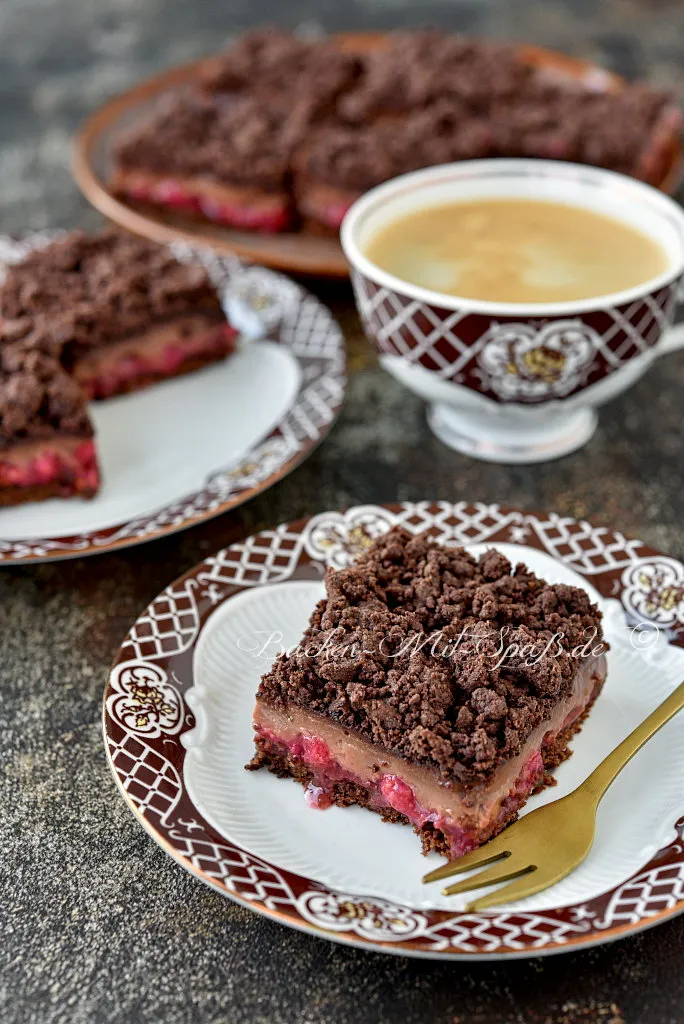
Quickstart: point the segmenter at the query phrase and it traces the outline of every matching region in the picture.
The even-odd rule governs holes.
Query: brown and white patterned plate
[[[574,756],[557,770],[558,786],[533,800],[554,799],[573,788],[684,676],[684,565],[618,532],[554,514],[542,515],[482,504],[426,503],[359,507],[343,513],[325,513],[252,536],[206,560],[160,594],[131,628],[111,672],[105,695],[104,728],[109,761],[122,794],[144,827],[186,870],[243,905],[290,926],[359,947],[405,955],[471,959],[541,955],[601,943],[644,929],[684,910],[684,729],[673,719],[626,768],[601,803],[596,843],[586,863],[560,884],[523,902],[481,913],[465,913],[463,898],[446,899],[418,882],[426,867],[416,837],[404,826],[387,824],[361,808],[314,810],[305,805],[301,787],[263,772],[247,773],[242,768],[252,753],[251,716],[255,690],[277,649],[297,642],[321,589],[324,567],[345,565],[392,524],[477,550],[493,544],[554,581],[580,583],[601,603],[611,650],[607,685],[574,745]]]
[[[235,258],[177,243],[171,247],[180,259],[202,261],[218,287],[230,319],[242,333],[236,354],[204,370],[91,406],[103,478],[102,490],[93,501],[59,499],[0,509],[0,563],[22,563],[86,556],[140,543],[189,527],[237,506],[276,483],[302,461],[326,435],[341,408],[346,380],[344,339],[329,311],[313,296],[283,275],[255,266],[246,266]],[[20,241],[0,236],[0,270],[56,236],[37,233]]]

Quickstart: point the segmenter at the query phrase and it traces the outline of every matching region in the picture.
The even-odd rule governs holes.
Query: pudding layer
[[[154,381],[184,373],[220,359],[234,350],[237,336],[236,330],[224,321],[217,322],[215,317],[200,313],[184,315],[159,324],[125,339],[93,350],[77,361],[72,373],[90,399],[100,399],[137,389]]]
[[[63,497],[78,496],[88,498],[94,496],[99,486],[99,472],[93,440],[89,438],[61,436],[42,441],[21,442],[0,450],[0,507],[56,496]]]
[[[289,198],[283,193],[267,193],[246,187],[228,186],[200,178],[164,178],[147,172],[130,170],[119,170],[113,184],[114,190],[140,202],[149,203],[204,217],[217,223],[241,229],[274,233],[285,230],[291,225],[292,218]]]
[[[422,838],[424,853],[432,849],[455,858],[482,844],[506,825],[536,789],[553,781],[545,772],[569,755],[567,743],[601,689],[606,675],[606,659],[602,654],[582,660],[570,691],[529,735],[517,755],[503,762],[485,778],[455,777],[445,780],[435,769],[413,762],[382,748],[334,722],[293,704],[280,709],[258,700],[253,717],[258,752],[250,767],[266,766],[279,775],[291,776],[306,785],[306,802],[317,808],[358,803],[382,814],[386,819],[407,821]]]

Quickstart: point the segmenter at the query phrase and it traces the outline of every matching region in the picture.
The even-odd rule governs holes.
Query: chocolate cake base
[[[72,498],[77,497],[89,500],[95,497],[97,492],[95,489],[79,490],[72,490],[63,482],[56,481],[48,483],[38,484],[25,487],[19,486],[12,486],[0,487],[0,507],[9,507],[31,502],[41,501],[53,498]]]
[[[335,782],[328,794],[331,803],[341,807],[359,805],[380,815],[383,821],[409,825],[421,840],[422,854],[427,855],[433,851],[445,857],[450,857],[450,840],[430,823],[420,827],[412,824],[406,816],[391,808],[378,808],[370,805],[370,791],[358,784],[345,780]],[[264,768],[280,778],[290,778],[298,782],[305,788],[314,781],[314,773],[301,762],[283,754],[281,748],[261,737],[255,737],[257,753],[245,767],[252,772]],[[593,694],[583,713],[541,750],[545,773],[531,795],[557,783],[551,771],[568,758],[572,752],[569,748],[570,741],[579,730],[590,711],[602,688],[603,680]],[[492,838],[518,818],[518,810],[513,810],[487,838]]]

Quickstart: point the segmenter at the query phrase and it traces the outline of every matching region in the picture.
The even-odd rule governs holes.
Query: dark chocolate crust
[[[0,486],[0,507],[10,507],[26,503],[47,500],[51,498],[77,497],[85,499],[92,499],[96,493],[95,489],[87,490],[81,489],[77,491],[69,488],[65,483],[57,481],[52,483],[40,484],[28,486]]]
[[[326,573],[327,596],[317,605],[299,648],[279,657],[259,685],[258,700],[277,707],[298,705],[329,718],[369,740],[412,761],[432,767],[445,779],[473,780],[488,776],[499,764],[518,754],[530,734],[570,692],[583,662],[577,648],[589,643],[593,651],[602,641],[601,614],[581,588],[546,584],[521,564],[513,568],[502,554],[490,549],[478,561],[461,548],[446,548],[396,527],[376,541],[352,567]]]

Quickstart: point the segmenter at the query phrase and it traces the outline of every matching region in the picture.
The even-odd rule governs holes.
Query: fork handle
[[[678,712],[684,708],[684,681],[651,714],[606,757],[578,788],[594,798],[597,805],[603,795],[622,769],[650,738]]]

